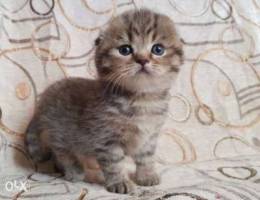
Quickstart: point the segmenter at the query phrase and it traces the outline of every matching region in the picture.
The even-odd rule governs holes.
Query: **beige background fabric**
[[[184,199],[260,199],[260,178],[259,174],[260,160],[260,49],[260,0],[112,0],[0,0],[0,193],[0,199],[76,199],[80,197],[87,199],[155,199],[159,198]],[[45,88],[57,80],[71,76],[78,76],[95,79],[96,75],[93,59],[94,40],[112,17],[129,9],[136,9],[144,7],[166,14],[174,20],[184,42],[185,61],[177,81],[172,87],[169,117],[161,133],[156,159],[163,180],[161,185],[153,188],[139,188],[130,196],[115,195],[106,192],[101,186],[82,183],[68,183],[54,174],[35,172],[35,167],[26,153],[23,146],[24,131],[34,111],[35,103]],[[26,182],[29,189],[23,192],[18,188],[6,191],[6,182]]]

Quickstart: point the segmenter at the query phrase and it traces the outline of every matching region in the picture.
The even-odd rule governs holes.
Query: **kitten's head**
[[[117,85],[128,90],[135,92],[151,92],[169,87],[171,82],[175,78],[183,59],[182,43],[176,31],[173,21],[169,17],[144,9],[126,12],[113,19],[108,26],[106,30],[104,30],[96,41],[96,55],[95,59],[98,72],[100,79],[114,83],[111,85]]]

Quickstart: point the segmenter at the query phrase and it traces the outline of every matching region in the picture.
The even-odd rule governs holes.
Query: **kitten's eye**
[[[123,45],[118,48],[120,54],[124,56],[125,56],[129,55],[133,53],[133,50],[131,46],[129,45]]]
[[[164,54],[165,50],[164,46],[160,44],[154,44],[151,50],[152,53],[156,55],[160,56]]]

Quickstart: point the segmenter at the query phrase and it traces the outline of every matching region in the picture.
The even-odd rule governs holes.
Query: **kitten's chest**
[[[130,110],[133,110],[133,114],[130,120],[132,123],[136,125],[141,132],[146,133],[151,133],[158,132],[165,119],[168,107],[168,103],[166,99],[161,99],[157,100],[153,100],[147,101],[143,100],[135,101],[130,105]]]
[[[140,132],[145,133],[152,133],[156,132],[160,128],[164,121],[167,113],[168,105],[168,98],[152,99],[146,100],[148,99],[141,99],[135,100],[129,99],[125,99],[121,98],[123,99],[117,99],[116,102],[116,107],[117,111],[122,118],[123,123],[126,123],[136,127]]]
[[[158,101],[135,101],[130,103],[127,109],[133,113],[128,118],[126,123],[130,125],[129,127],[136,127],[132,129],[125,129],[122,135],[124,145],[125,143],[126,152],[131,155],[138,151],[142,147],[147,144],[147,141],[150,141],[154,136],[159,134],[161,128],[165,120],[165,117],[167,112],[168,104],[166,100],[162,99]]]

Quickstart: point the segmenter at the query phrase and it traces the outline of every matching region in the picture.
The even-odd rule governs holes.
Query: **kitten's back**
[[[37,105],[35,113],[26,131],[25,142],[29,153],[34,161],[38,162],[42,162],[47,160],[50,158],[50,154],[49,150],[45,148],[43,144],[42,137],[44,130],[43,120],[46,124],[51,121],[54,125],[57,118],[60,120],[69,116],[72,116],[74,111],[78,115],[84,108],[88,107],[93,109],[98,107],[99,102],[101,102],[100,88],[99,81],[80,78],[68,78],[59,81],[48,87],[41,95],[40,100]]]

